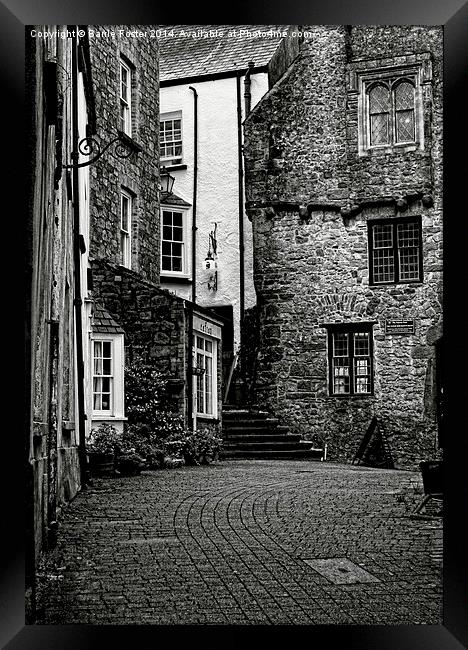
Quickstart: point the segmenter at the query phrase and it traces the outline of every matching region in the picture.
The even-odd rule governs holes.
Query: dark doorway
[[[234,337],[233,314],[233,305],[227,305],[225,306],[219,306],[208,308],[215,318],[221,321],[223,325],[222,332],[222,391],[223,403],[229,403],[229,396],[233,391],[233,387],[232,382],[229,390],[229,394],[226,400],[226,389],[229,378],[232,373],[231,371],[234,359]]]

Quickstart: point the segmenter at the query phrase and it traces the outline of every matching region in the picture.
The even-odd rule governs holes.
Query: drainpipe
[[[245,75],[244,82],[244,95],[245,117],[249,115],[251,108],[251,73],[254,67],[254,62],[248,62],[248,68]]]
[[[194,432],[197,426],[196,417],[196,400],[194,400],[194,393],[193,356],[193,347],[194,343],[193,334],[193,309],[196,304],[196,268],[197,220],[197,201],[198,167],[198,95],[195,87],[189,86],[189,89],[193,92],[194,106],[194,159],[193,182],[193,196],[192,203],[193,207],[192,216],[192,305],[190,312],[189,339],[189,358],[188,362],[189,378],[189,393],[190,415],[192,419],[192,426]]]
[[[244,316],[245,307],[244,296],[245,287],[244,268],[244,214],[243,179],[244,175],[243,168],[242,135],[242,115],[241,96],[240,79],[242,74],[239,70],[236,77],[237,103],[237,117],[238,139],[238,216],[239,238],[239,291],[240,321],[239,325],[240,331],[240,341],[239,356],[241,377],[245,380],[245,372],[242,345],[242,338],[241,333]]]
[[[79,140],[78,123],[78,72],[77,49],[78,45],[77,38],[77,26],[71,26],[70,31],[75,35],[71,37],[72,45],[72,143],[73,150],[71,156],[73,165],[72,174],[73,200],[73,233],[74,275],[75,295],[74,299],[77,364],[77,391],[78,413],[78,450],[80,465],[81,484],[82,488],[86,486],[86,454],[85,429],[84,370],[83,343],[82,310],[81,263],[80,236],[79,174],[77,166],[79,158],[78,144]]]
[[[193,194],[192,231],[192,302],[196,304],[196,237],[197,227],[196,223],[197,195],[198,169],[198,108],[197,104],[198,96],[196,89],[190,85],[189,88],[193,93],[194,101],[194,149]]]

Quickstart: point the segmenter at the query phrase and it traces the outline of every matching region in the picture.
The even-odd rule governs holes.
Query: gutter
[[[199,83],[217,80],[217,79],[221,79],[237,77],[241,71],[235,69],[227,71],[202,75],[195,75],[178,78],[166,79],[160,81],[160,88],[179,85],[184,85],[188,83]],[[251,73],[268,72],[268,65],[266,64],[251,68]]]
[[[238,217],[239,239],[239,295],[240,317],[239,329],[240,333],[240,361],[241,373],[244,373],[244,368],[242,350],[242,324],[244,319],[245,305],[245,299],[244,295],[245,291],[244,246],[244,190],[243,186],[244,182],[243,157],[242,144],[242,116],[241,93],[240,80],[243,72],[238,71],[236,78],[237,104],[237,120],[238,142]],[[253,69],[249,63],[250,73]]]

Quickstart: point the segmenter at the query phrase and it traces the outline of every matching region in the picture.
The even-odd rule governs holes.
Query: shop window
[[[195,336],[196,342],[196,365],[198,374],[196,375],[197,387],[197,416],[216,417],[217,413],[217,342],[213,339],[201,335],[197,333]]]

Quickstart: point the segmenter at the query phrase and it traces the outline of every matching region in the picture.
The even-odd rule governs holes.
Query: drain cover
[[[350,584],[359,583],[380,582],[380,580],[371,574],[355,564],[346,558],[330,558],[326,559],[308,559],[304,560],[309,566],[335,584]]]

